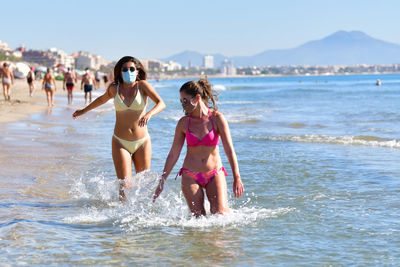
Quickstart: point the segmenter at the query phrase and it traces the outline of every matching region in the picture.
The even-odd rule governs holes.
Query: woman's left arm
[[[157,114],[167,107],[162,99],[155,90],[147,81],[143,80],[141,81],[140,82],[140,86],[145,94],[152,99],[152,100],[156,105],[143,116],[139,121],[139,127],[143,127],[147,124],[151,117]]]
[[[239,198],[243,194],[244,190],[240,175],[239,170],[236,153],[235,153],[228,123],[225,118],[221,113],[217,113],[216,120],[217,127],[221,138],[225,153],[227,157],[231,167],[233,175],[233,190],[235,197]]]
[[[56,89],[57,85],[56,87],[56,81],[54,76],[52,76],[52,81],[54,85],[55,91],[57,91],[57,87]]]

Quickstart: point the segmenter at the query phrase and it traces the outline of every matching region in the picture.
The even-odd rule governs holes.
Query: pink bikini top
[[[188,125],[186,133],[186,141],[188,146],[192,146],[193,147],[202,145],[205,146],[218,146],[219,142],[219,137],[214,128],[211,111],[209,111],[209,115],[211,122],[212,126],[212,130],[210,131],[200,140],[197,136],[190,132],[189,128],[190,124],[190,120],[191,116],[189,115],[188,121]]]

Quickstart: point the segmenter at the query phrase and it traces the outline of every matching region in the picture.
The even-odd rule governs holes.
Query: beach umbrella
[[[24,63],[20,62],[19,62],[15,64],[14,75],[17,78],[25,78],[28,74],[30,71],[30,69],[28,65]]]
[[[65,67],[63,66],[59,66],[61,67],[58,67],[58,71],[62,72],[66,72],[69,70]]]

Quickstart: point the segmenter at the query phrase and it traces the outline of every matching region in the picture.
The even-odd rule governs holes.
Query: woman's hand
[[[148,123],[151,117],[151,115],[147,114],[143,116],[139,121],[139,126],[142,127],[146,126]]]
[[[153,204],[155,201],[159,196],[163,190],[165,179],[162,177],[157,187],[153,197]]]
[[[237,199],[238,198],[243,194],[244,190],[244,188],[240,178],[236,179],[234,179],[233,185],[233,189],[234,195]]]
[[[83,115],[85,113],[84,110],[85,109],[80,109],[82,110],[77,110],[73,113],[72,117],[74,118],[72,119],[75,119],[79,116]]]

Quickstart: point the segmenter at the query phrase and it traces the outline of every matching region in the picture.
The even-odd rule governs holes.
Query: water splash
[[[161,175],[151,171],[146,171],[135,175],[132,180],[132,188],[125,190],[127,200],[124,202],[120,202],[117,195],[118,189],[118,181],[114,181],[101,175],[84,179],[82,176],[73,183],[70,193],[73,198],[83,202],[83,206],[80,213],[75,216],[65,218],[64,221],[73,224],[112,224],[119,227],[124,231],[129,232],[147,228],[171,227],[204,229],[215,228],[236,227],[242,225],[255,224],[269,218],[280,216],[294,211],[296,209],[287,207],[285,208],[269,209],[262,207],[255,207],[252,200],[255,194],[243,196],[239,205],[237,200],[232,199],[228,199],[231,212],[223,215],[209,215],[199,218],[194,218],[190,213],[180,188],[179,184],[172,180],[167,182],[162,193],[155,203],[152,202],[154,192]],[[209,203],[205,200],[205,209],[209,211]]]

